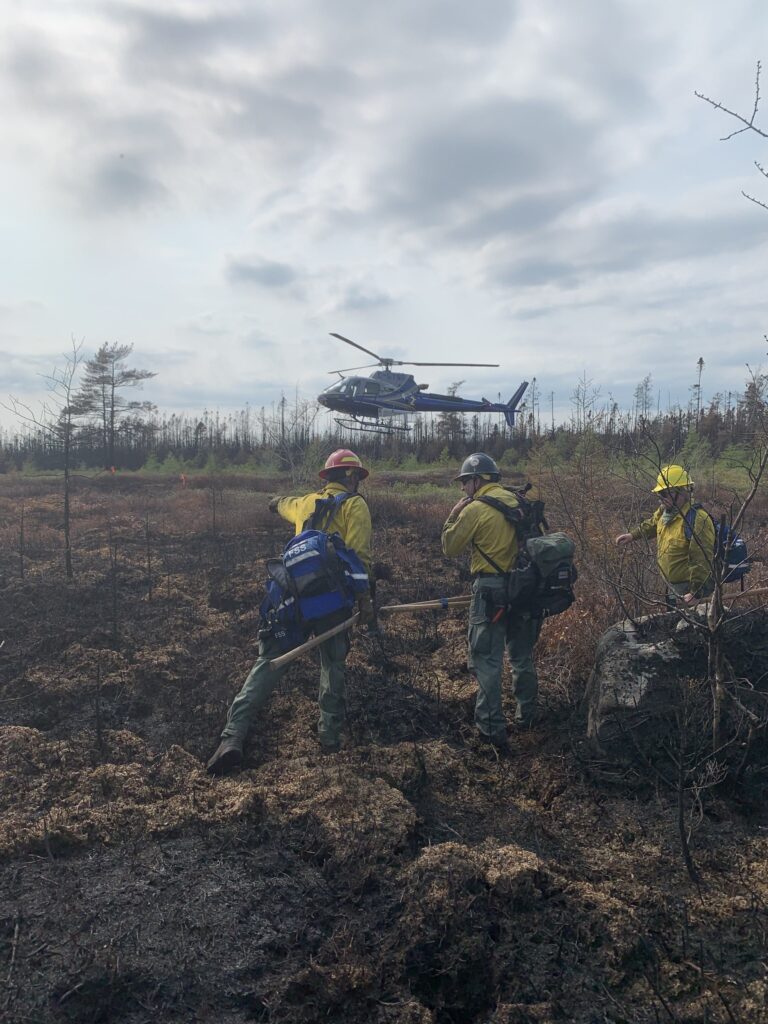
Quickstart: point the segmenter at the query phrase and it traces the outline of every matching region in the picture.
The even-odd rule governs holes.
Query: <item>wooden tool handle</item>
[[[269,668],[273,670],[280,669],[310,650],[339,633],[349,629],[357,623],[360,613],[356,612],[349,619],[314,637],[283,655],[269,662]]]

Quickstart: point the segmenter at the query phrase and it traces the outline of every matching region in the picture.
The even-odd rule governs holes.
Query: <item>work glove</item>
[[[278,513],[278,503],[282,500],[280,496],[274,496],[269,500],[268,507],[270,512],[274,513]]]
[[[376,620],[373,603],[372,599],[369,592],[365,592],[357,595],[357,605],[360,617],[359,616],[358,625],[372,627],[376,626]]]

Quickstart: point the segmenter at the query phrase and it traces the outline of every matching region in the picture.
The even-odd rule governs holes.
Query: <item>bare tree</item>
[[[593,380],[588,378],[585,371],[578,382],[571,396],[572,414],[572,423],[576,432],[580,433],[594,430],[596,423],[595,417],[596,406],[601,390],[599,386],[594,385]]]
[[[71,579],[73,575],[71,551],[70,509],[71,481],[75,428],[86,410],[75,388],[76,377],[81,363],[81,344],[72,340],[71,352],[64,356],[64,365],[43,376],[50,398],[43,403],[37,412],[17,398],[10,396],[8,402],[1,405],[53,441],[61,450],[63,462],[63,526],[65,569],[67,578]]]
[[[261,425],[263,442],[274,449],[284,469],[289,472],[293,485],[302,484],[315,475],[320,452],[324,450],[325,444],[314,437],[314,424],[321,407],[315,402],[300,400],[297,395],[293,408],[289,408],[285,396],[282,396],[277,414],[269,418],[262,412]]]

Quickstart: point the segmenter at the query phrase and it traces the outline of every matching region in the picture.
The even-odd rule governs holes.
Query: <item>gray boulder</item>
[[[699,667],[706,648],[706,639],[675,613],[643,617],[634,623],[627,619],[615,625],[605,632],[598,643],[594,667],[587,686],[586,698],[588,717],[587,736],[598,751],[613,750],[617,752],[631,741],[630,737],[668,717],[673,706],[677,680]]]

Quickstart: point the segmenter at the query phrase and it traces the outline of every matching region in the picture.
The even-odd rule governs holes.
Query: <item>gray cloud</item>
[[[152,354],[151,358],[152,368],[158,371],[162,377],[162,370],[172,370],[175,377],[179,369],[196,361],[197,349],[155,349]]]
[[[225,270],[227,280],[232,284],[239,285],[253,285],[264,288],[281,290],[294,285],[298,282],[299,276],[296,269],[285,263],[256,258],[250,259],[230,259]]]
[[[124,158],[118,155],[98,162],[82,184],[77,183],[77,193],[86,210],[107,213],[118,212],[136,212],[146,208],[167,202],[170,197],[168,191],[162,183],[153,177],[151,170],[143,166],[140,160]]]
[[[224,326],[216,323],[213,319],[202,317],[195,321],[189,322],[180,329],[180,333],[200,336],[204,338],[209,338],[224,337],[229,335],[229,330]]]
[[[201,61],[224,48],[246,50],[261,42],[267,44],[269,37],[269,22],[249,4],[229,12],[189,16],[181,13],[122,7],[112,11],[110,16],[127,29],[130,36],[125,58],[129,64],[153,68],[165,75],[187,62]]]
[[[106,150],[122,152],[125,156],[132,155],[163,160],[184,154],[184,146],[178,132],[167,115],[157,111],[147,111],[140,113],[119,113],[101,111],[93,113],[91,126],[94,137],[91,142],[102,151]]]
[[[487,271],[488,280],[501,285],[556,285],[563,288],[574,288],[600,274],[630,273],[665,264],[711,260],[713,256],[731,252],[746,252],[768,242],[768,225],[746,212],[732,215],[713,214],[703,209],[699,215],[667,214],[648,208],[621,216],[606,224],[587,225],[577,230],[560,228],[557,242],[551,232],[524,251],[512,250],[505,259],[494,253],[493,265]],[[556,245],[561,255],[554,260],[545,253]]]
[[[464,48],[468,46],[486,46],[499,43],[514,21],[518,4],[513,0],[486,0],[481,4],[470,5],[463,0],[419,0],[418,4],[409,0],[391,0],[386,4],[367,5],[362,17],[360,4],[354,0],[327,0],[323,5],[324,17],[329,20],[329,29],[344,37],[374,41],[377,48],[386,51],[387,46],[399,42],[428,52],[432,48],[452,43]]]
[[[63,77],[65,69],[59,55],[40,41],[30,36],[17,35],[9,44],[5,64],[6,73],[21,87],[25,88],[29,93],[38,95],[49,91],[51,87],[59,84]]]
[[[553,189],[551,193],[527,195],[507,202],[502,202],[478,213],[472,213],[448,232],[448,237],[459,244],[485,242],[496,237],[529,233],[547,227],[563,213],[585,201],[594,195],[596,184],[574,187],[567,189]]]
[[[557,5],[557,17],[550,22],[551,55],[557,60],[552,69],[553,74],[564,76],[576,85],[581,96],[590,95],[606,109],[616,108],[624,112],[631,110],[633,122],[654,106],[653,96],[649,87],[654,69],[664,64],[668,55],[674,52],[675,44],[656,19],[650,19],[646,8],[620,2],[606,3],[602,0],[580,0],[567,5]],[[606,130],[616,130],[614,125],[606,125]]]
[[[493,276],[500,283],[527,286],[536,286],[549,284],[555,282],[561,287],[566,288],[577,287],[582,277],[585,268],[562,261],[543,258],[528,258],[522,255],[512,271],[507,274],[499,267]]]
[[[243,347],[252,352],[265,354],[276,351],[280,347],[273,341],[268,339],[257,332],[251,332],[243,337],[241,340]]]
[[[123,59],[126,77],[141,76],[183,90],[174,100],[183,104],[202,128],[220,136],[229,145],[259,144],[264,170],[269,164],[284,171],[301,163],[332,138],[321,101],[323,97],[338,97],[350,83],[350,76],[329,66],[311,66],[305,61],[266,72],[271,62],[259,59],[260,51],[270,52],[279,23],[243,3],[223,14],[191,15],[144,10],[123,12],[119,17],[129,36]]]
[[[34,401],[43,400],[49,397],[51,374],[58,370],[63,370],[72,353],[30,352],[24,335],[3,331],[0,334],[0,343],[3,347],[0,351],[0,361],[3,367],[3,387],[0,393],[0,402],[5,401],[8,395],[18,396],[21,401],[27,401],[30,395],[38,396]]]
[[[4,332],[1,339],[11,343],[10,347],[4,350],[0,348],[0,360],[5,368],[17,364],[26,366],[30,374],[38,374],[43,366],[47,369],[54,365],[57,357],[47,353],[28,354],[19,352],[18,345],[12,343],[20,341],[18,336]],[[59,360],[63,363],[63,357],[58,356]],[[38,369],[29,369],[30,365]]]
[[[229,386],[204,385],[200,386],[188,385],[168,388],[162,399],[162,407],[195,416],[201,416],[204,411],[224,410],[224,414],[233,410],[242,411],[248,403],[253,407],[272,401],[279,400],[282,390],[279,385],[272,385],[264,380],[261,372],[257,367],[249,379],[240,378]]]
[[[279,149],[278,159],[282,161],[308,155],[319,143],[328,141],[330,133],[324,121],[324,114],[320,106],[313,102],[296,100],[265,89],[254,87],[243,87],[232,96],[237,108],[236,112],[227,115],[220,123],[222,130],[233,134],[242,140],[255,139],[264,141]]]
[[[5,73],[16,98],[16,110],[23,111],[30,126],[39,118],[46,122],[39,132],[51,142],[41,152],[41,165],[49,164],[51,174],[85,213],[128,212],[167,201],[169,193],[160,176],[158,165],[183,152],[182,141],[167,115],[148,103],[145,109],[136,109],[122,92],[114,96],[86,85],[88,66],[84,67],[66,50],[57,50],[42,36],[38,38],[20,31],[9,42]],[[55,136],[56,128],[63,130],[63,138]]]
[[[392,295],[373,286],[359,283],[354,283],[347,286],[333,309],[342,312],[365,311],[393,305],[394,299]]]
[[[347,99],[364,87],[364,82],[351,69],[334,63],[327,65],[305,63],[301,62],[276,75],[273,81],[274,86],[288,95],[311,97],[317,102],[332,99]]]
[[[473,240],[481,236],[484,229],[492,235],[497,229],[489,205],[506,212],[507,217],[519,216],[525,205],[514,193],[549,184],[560,198],[550,199],[544,194],[532,202],[532,212],[541,217],[548,202],[554,207],[563,202],[563,193],[556,182],[557,166],[551,159],[553,147],[569,166],[569,174],[578,178],[587,170],[594,129],[579,122],[564,108],[548,102],[497,98],[454,108],[449,115],[420,133],[413,133],[401,159],[382,170],[375,183],[375,206],[382,215],[402,217],[414,224],[452,226],[452,231]]]
[[[44,36],[18,30],[6,36],[0,73],[13,96],[13,109],[75,126],[83,116],[86,120],[95,103],[81,87],[82,71],[69,55],[56,49]]]
[[[33,299],[22,300],[11,303],[0,303],[0,320],[8,320],[37,314],[45,310],[45,303],[39,300]]]
[[[635,269],[653,263],[661,263],[679,260],[710,258],[712,254],[748,250],[768,241],[768,222],[762,223],[748,211],[732,215],[719,215],[703,209],[699,215],[681,216],[668,216],[647,208],[597,231],[590,266],[602,271],[618,271]]]

